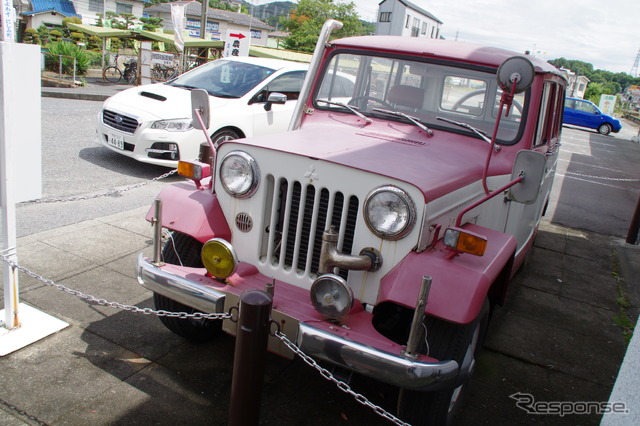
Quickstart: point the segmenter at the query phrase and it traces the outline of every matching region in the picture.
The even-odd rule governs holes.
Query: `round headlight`
[[[310,291],[311,301],[316,310],[321,314],[330,319],[337,319],[347,314],[353,306],[353,294],[351,289],[343,278],[338,276],[329,274],[330,275],[323,275],[317,278],[312,285]]]
[[[225,279],[231,275],[236,271],[238,260],[235,251],[231,245],[231,244],[224,240],[218,238],[214,238],[206,242],[203,247],[201,253],[201,259],[207,271],[214,277],[220,279]]]
[[[375,189],[369,193],[365,201],[365,205],[364,214],[366,223],[373,233],[382,238],[396,240],[404,237],[411,231],[416,219],[416,211],[414,203],[406,192],[394,186],[383,186]]]
[[[259,170],[256,162],[251,156],[244,152],[234,151],[226,155],[221,162],[220,171],[220,181],[224,188],[230,195],[240,198],[250,197],[257,190],[259,179]]]

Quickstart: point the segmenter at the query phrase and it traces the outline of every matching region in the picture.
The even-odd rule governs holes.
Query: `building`
[[[240,31],[245,32],[249,31],[251,35],[251,45],[260,46],[267,46],[268,42],[268,33],[274,29],[272,27],[249,15],[224,10],[214,9],[207,9],[206,37],[215,40],[223,40],[228,31]],[[156,5],[145,9],[145,12],[150,16],[155,17],[159,17],[163,19],[163,28],[170,31],[174,30],[171,17],[171,5],[176,3],[181,4],[186,4],[185,14],[186,16],[186,27],[191,37],[200,37],[200,26],[202,7],[201,3],[197,2],[175,2]]]
[[[125,13],[130,13],[139,18],[143,16],[143,10],[146,0],[84,0],[80,1],[62,0],[21,0],[18,7],[19,24],[22,30],[25,28],[39,28],[42,24],[50,28],[62,26],[62,19],[69,17],[77,17],[81,18],[83,24],[94,25],[98,22],[98,14],[103,14],[107,11],[113,12],[118,14]]]
[[[432,14],[411,2],[404,0],[383,0],[379,3],[378,14],[378,19],[376,23],[376,35],[395,35],[428,38],[439,38],[442,22]]]
[[[587,86],[590,81],[586,76],[576,75],[576,73],[568,69],[564,68],[560,68],[560,70],[564,75],[567,79],[568,82],[566,90],[566,95],[570,97],[583,99]]]

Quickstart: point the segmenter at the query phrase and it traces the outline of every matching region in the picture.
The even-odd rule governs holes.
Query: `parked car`
[[[142,162],[175,168],[179,160],[194,160],[198,158],[200,145],[206,139],[201,131],[192,126],[191,89],[205,89],[210,95],[210,105],[211,117],[208,132],[217,145],[221,141],[286,131],[307,70],[308,64],[272,59],[241,57],[219,59],[188,72],[166,83],[138,86],[123,91],[107,99],[98,118],[97,129],[98,143],[114,151]],[[278,98],[276,103],[268,100],[272,93],[284,94],[287,99]]]
[[[323,28],[288,132],[222,142],[212,163],[180,163],[179,173],[194,180],[194,185],[172,184],[163,189],[146,218],[155,224],[153,259],[140,254],[137,261],[137,281],[152,292],[157,309],[187,313],[180,317],[160,316],[166,328],[190,340],[210,340],[221,330],[233,335],[254,331],[239,324],[237,305],[244,297],[262,294],[269,299],[273,326],[268,348],[282,356],[294,357],[290,343],[307,356],[400,388],[397,416],[415,425],[449,424],[461,404],[494,307],[504,304],[510,281],[530,250],[551,191],[558,158],[566,81],[561,72],[543,60],[500,49],[444,40],[387,36],[364,36],[328,41],[332,30],[342,25],[330,20]],[[230,315],[232,320],[202,320],[200,312]]]
[[[568,98],[565,99],[563,124],[566,124],[589,128],[597,130],[601,135],[607,135],[612,132],[616,133],[620,131],[622,126],[619,120],[604,113],[592,102],[587,100],[576,98]]]

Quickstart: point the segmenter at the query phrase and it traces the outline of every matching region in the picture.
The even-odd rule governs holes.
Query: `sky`
[[[500,47],[522,53],[527,50],[536,56],[546,60],[561,58],[579,60],[593,64],[594,69],[630,73],[640,50],[640,0],[409,0],[414,4],[429,12],[442,21],[441,34],[446,39]],[[354,2],[360,18],[375,23],[379,0],[334,0],[343,3]],[[273,0],[252,0],[255,5],[268,3]]]

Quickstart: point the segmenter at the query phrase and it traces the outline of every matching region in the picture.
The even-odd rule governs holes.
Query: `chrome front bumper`
[[[453,386],[458,375],[458,363],[452,360],[439,362],[422,362],[413,360],[347,339],[341,337],[304,322],[299,322],[296,345],[306,354],[316,359],[320,359],[355,372],[398,387],[417,390],[435,390]],[[178,302],[206,313],[224,313],[225,293],[212,289],[201,283],[195,282],[167,272],[153,264],[140,253],[137,260],[137,277],[140,284],[151,291],[161,294]]]

